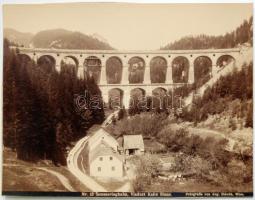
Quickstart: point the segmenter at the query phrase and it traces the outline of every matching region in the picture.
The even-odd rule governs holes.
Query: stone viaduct
[[[222,63],[219,62],[226,62],[220,58],[224,56],[230,57],[235,61],[242,53],[241,48],[229,49],[217,49],[195,50],[168,50],[146,51],[131,51],[109,50],[81,50],[59,49],[20,48],[19,46],[18,50],[18,54],[27,56],[36,62],[43,56],[48,56],[53,60],[57,71],[61,71],[61,61],[67,57],[73,59],[77,68],[77,74],[80,78],[84,77],[84,70],[86,70],[85,61],[90,58],[99,60],[100,68],[100,74],[98,83],[101,90],[104,101],[107,103],[109,99],[109,92],[113,89],[118,89],[122,95],[123,103],[126,108],[128,107],[130,98],[131,91],[136,88],[142,90],[145,95],[151,95],[154,89],[160,88],[167,91],[185,84],[190,84],[194,83],[194,74],[195,60],[200,57],[205,57],[209,59],[211,63],[211,71],[210,75],[213,77]],[[150,63],[155,57],[159,57],[165,61],[166,67],[165,82],[161,83],[151,83]],[[122,65],[121,80],[117,83],[112,84],[107,81],[107,75],[106,71],[107,65],[107,60],[114,57],[118,59]],[[130,83],[129,79],[130,59],[135,57],[143,61],[144,65],[143,81],[140,83]],[[179,57],[186,59],[188,63],[187,80],[184,82],[174,82],[173,79],[172,69],[174,66],[174,60]]]

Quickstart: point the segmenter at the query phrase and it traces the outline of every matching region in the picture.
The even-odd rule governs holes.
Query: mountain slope
[[[91,36],[78,32],[74,32],[63,29],[55,29],[40,31],[34,35],[30,33],[23,33],[10,28],[4,30],[4,38],[6,38],[14,45],[24,46],[26,47],[43,48],[76,49],[87,49],[94,50],[98,49],[105,50],[109,50],[113,49],[102,36],[95,34]]]
[[[100,49],[109,50],[114,48],[107,43],[99,40],[91,36],[86,35],[79,32],[74,32],[62,29],[54,29],[52,30],[47,30],[39,32],[33,37],[32,41],[32,45],[37,48],[53,48],[74,49]]]
[[[217,36],[211,36],[203,34],[195,36],[186,36],[176,41],[170,43],[160,48],[163,50],[170,50],[191,49],[214,49],[229,48],[233,48],[240,44],[246,43],[247,42],[252,44],[253,36],[253,20],[252,15],[248,20],[244,20],[242,24],[234,30],[232,32]]]
[[[6,38],[13,43],[18,45],[22,45],[26,47],[28,47],[30,43],[32,38],[33,38],[33,34],[29,33],[26,33],[20,32],[14,29],[9,28],[5,28],[3,31],[3,34],[5,38]]]

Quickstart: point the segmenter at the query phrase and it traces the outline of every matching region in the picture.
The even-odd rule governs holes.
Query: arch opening
[[[159,113],[166,110],[168,106],[168,96],[167,91],[166,89],[161,87],[158,87],[153,90],[152,91],[152,96],[150,105],[150,109],[155,111]]]
[[[110,57],[106,62],[106,75],[107,83],[110,84],[119,84],[121,83],[122,75],[123,66],[122,62],[119,57],[114,56],[112,57]]]
[[[43,69],[48,73],[55,71],[56,61],[54,57],[50,55],[44,55],[40,57],[39,58],[37,61],[37,65],[41,68]]]
[[[122,107],[123,105],[123,103],[124,91],[118,88],[114,88],[110,90],[109,90],[108,94],[109,98],[108,102],[109,104],[109,108],[112,109],[117,109]]]
[[[30,56],[26,54],[18,54],[18,59],[22,62],[27,63],[32,62],[32,60]]]
[[[99,84],[100,81],[101,67],[102,66],[101,61],[98,57],[94,56],[89,56],[89,57],[85,59],[84,63],[85,69],[85,73],[87,77],[93,77],[95,81],[95,82]]]
[[[167,94],[167,90],[166,89],[161,87],[158,87],[152,90],[152,95],[157,96],[161,96],[159,97],[163,96],[166,96]]]
[[[211,77],[212,73],[212,61],[209,57],[205,56],[198,56],[194,61],[194,73],[195,83],[198,87],[202,85],[208,81]]]
[[[146,95],[146,91],[144,89],[140,88],[135,88],[130,91],[130,96],[132,97],[137,96],[135,97],[140,97],[140,98],[145,96]]]
[[[128,61],[129,67],[129,83],[143,83],[144,79],[145,65],[145,61],[140,57],[133,57]]]
[[[60,65],[61,69],[61,72],[66,72],[71,73],[76,75],[77,73],[79,64],[77,59],[75,57],[71,56],[65,56],[61,61]]]
[[[175,57],[172,63],[172,69],[173,79],[173,83],[186,83],[188,82],[188,78],[189,64],[190,66],[189,61],[186,57],[182,56]]]
[[[167,62],[165,58],[158,56],[156,57],[154,57],[150,62],[150,71],[151,83],[165,83],[166,79],[167,66]]]
[[[235,63],[235,60],[233,56],[229,55],[223,55],[218,58],[216,63],[217,67],[222,68],[226,66],[230,63],[232,62]]]
[[[147,99],[145,97],[146,94],[144,89],[140,88],[135,88],[130,91],[129,112],[130,115],[139,114],[139,113],[148,109],[147,104]]]

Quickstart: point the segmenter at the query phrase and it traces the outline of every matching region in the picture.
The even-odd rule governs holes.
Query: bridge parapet
[[[58,49],[50,48],[52,49],[40,48],[31,48],[17,47],[13,46],[10,48],[14,49],[18,48],[21,52],[32,53],[36,52],[41,53],[53,53],[82,54],[131,54],[135,55],[140,54],[161,54],[159,55],[166,54],[200,54],[221,53],[225,53],[223,54],[236,52],[240,53],[240,51],[244,48],[238,48],[218,49],[206,49],[186,50],[90,50],[70,49]]]

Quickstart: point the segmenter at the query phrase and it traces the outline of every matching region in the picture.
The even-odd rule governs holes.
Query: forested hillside
[[[92,125],[96,123],[101,123],[104,118],[104,113],[103,109],[93,109],[82,107],[77,107],[74,101],[77,96],[81,95],[85,98],[87,102],[90,102],[89,97],[92,95],[99,95],[100,99],[99,103],[102,105],[101,97],[101,93],[94,80],[90,79],[82,80],[77,78],[76,74],[71,70],[62,70],[60,74],[56,72],[54,66],[46,60],[42,63],[36,64],[25,57],[18,56],[9,49],[9,43],[6,39],[4,42],[4,66],[3,95],[3,138],[4,146],[12,148],[17,154],[17,158],[21,159],[34,161],[38,159],[49,159],[53,160],[55,164],[60,163],[65,165],[65,156],[66,148],[70,143],[86,135],[86,130]],[[86,89],[88,95],[84,95]]]
[[[139,100],[142,94],[135,94],[133,97],[133,101],[129,109],[129,114],[132,115],[139,114],[143,112],[150,112],[172,114],[185,121],[191,121],[197,123],[205,120],[210,116],[220,114],[230,119],[232,124],[239,123],[241,127],[252,127],[252,99],[253,95],[252,90],[252,76],[253,72],[252,68],[253,64],[244,64],[241,71],[234,68],[232,73],[231,73],[226,76],[222,76],[212,87],[208,87],[202,97],[194,95],[192,104],[188,107],[185,107],[180,110],[180,99],[188,96],[192,90],[196,89],[196,82],[192,85],[185,85],[168,92],[158,91],[153,96],[149,96],[145,99]]]
[[[253,72],[253,64],[251,63],[248,65],[244,64],[241,71],[238,71],[234,69],[232,73],[226,76],[222,76],[212,87],[208,87],[205,92],[202,98],[194,96],[191,110],[184,109],[183,118],[190,121],[199,122],[205,120],[210,115],[220,114],[225,112],[225,115],[229,115],[231,118],[244,119],[245,121],[244,125],[247,127],[252,127],[252,115],[253,111],[252,107],[253,87],[253,80],[252,76]]]
[[[186,36],[174,42],[170,43],[165,46],[161,47],[162,50],[166,50],[197,49],[209,49],[214,48],[212,49],[223,48],[233,48],[237,46],[238,44],[242,44],[247,42],[251,44],[252,44],[253,36],[253,19],[251,16],[248,22],[246,19],[240,26],[233,31],[224,35],[216,36],[212,36],[201,34],[203,35],[193,36]]]

